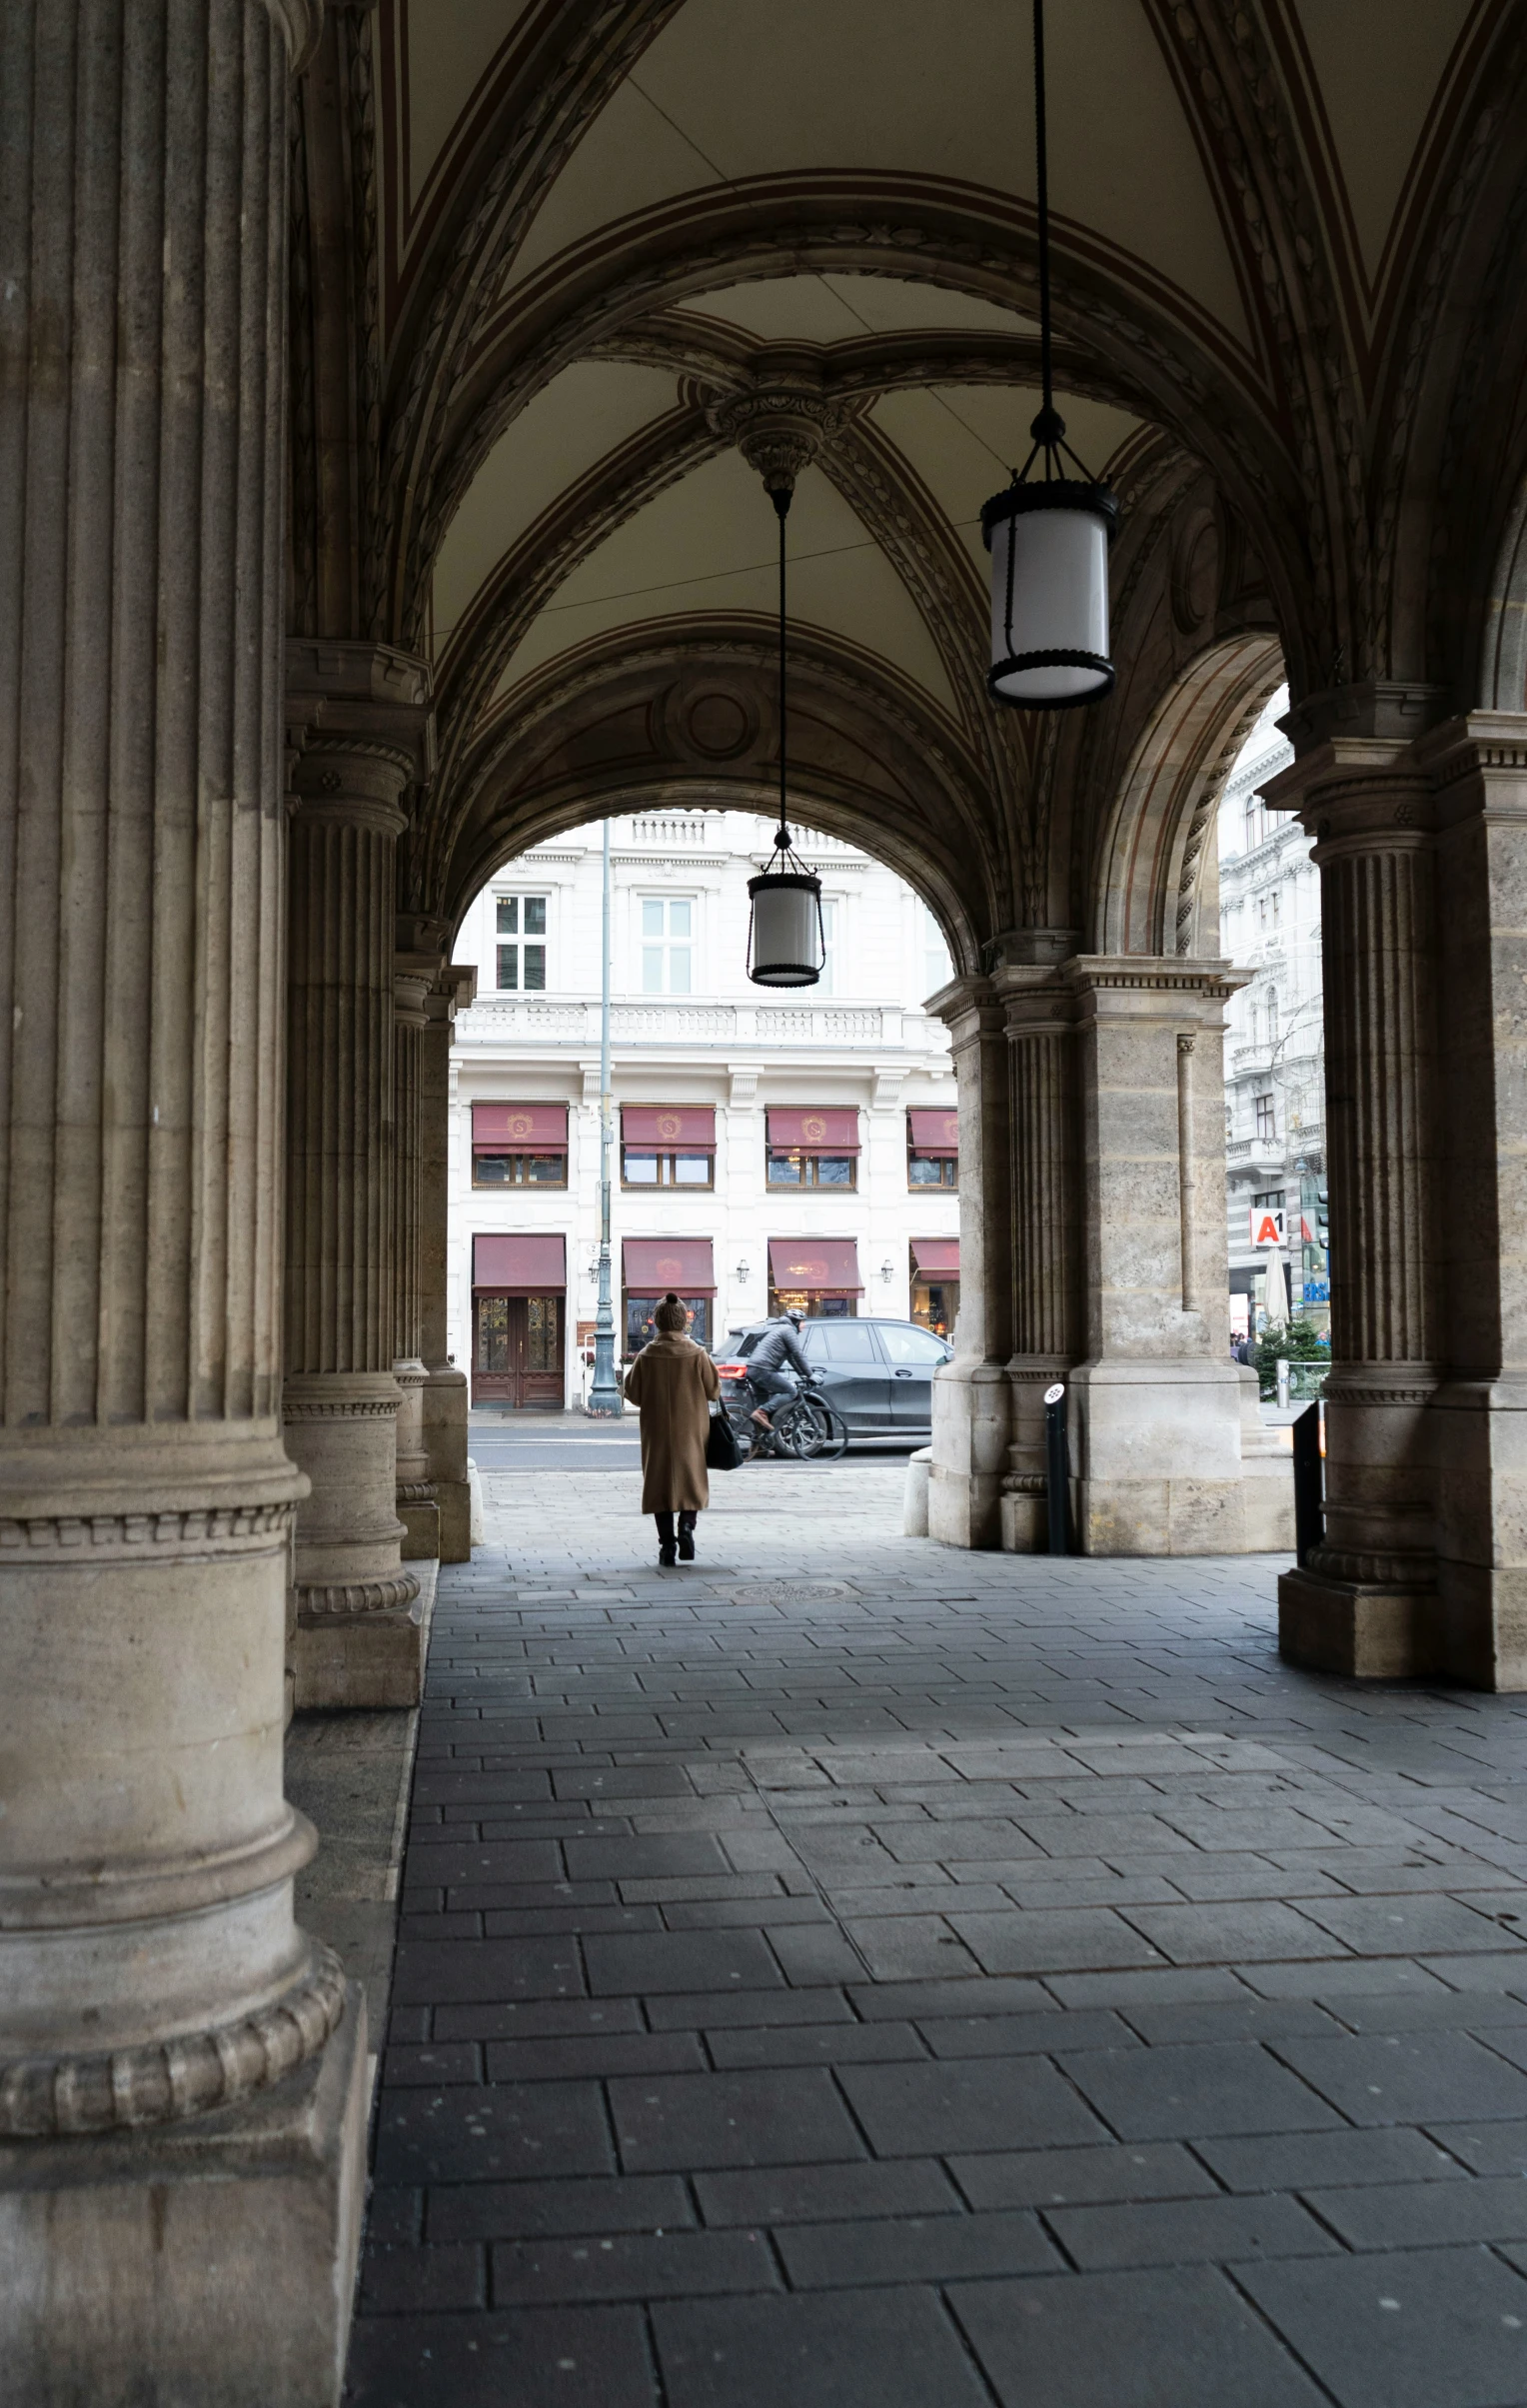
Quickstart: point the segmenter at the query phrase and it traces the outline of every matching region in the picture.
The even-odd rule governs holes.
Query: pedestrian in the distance
[[[656,1335],[637,1357],[625,1382],[625,1396],[639,1406],[644,1477],[643,1510],[653,1514],[658,1527],[660,1566],[695,1560],[697,1515],[710,1503],[706,1452],[712,1401],[720,1397],[720,1378],[710,1354],[687,1335],[688,1311],[682,1299],[670,1291],[655,1313]]]

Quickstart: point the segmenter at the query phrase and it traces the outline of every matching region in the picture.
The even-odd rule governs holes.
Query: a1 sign
[[[1253,1206],[1250,1210],[1250,1237],[1253,1247],[1280,1248],[1285,1242],[1285,1214],[1283,1208],[1264,1208]]]

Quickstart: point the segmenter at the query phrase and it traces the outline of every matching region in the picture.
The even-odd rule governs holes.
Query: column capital
[[[300,713],[305,736],[293,779],[301,805],[311,811],[347,811],[356,804],[382,809],[404,825],[398,799],[407,783],[427,781],[436,768],[435,725],[430,666],[426,661],[387,645],[294,637],[286,646],[286,699],[289,724]]]
[[[1007,1037],[1012,1043],[1042,1031],[1071,1029],[1077,1020],[1075,994],[1065,975],[1065,964],[1005,961],[992,972],[990,984],[1003,1005]]]
[[[1197,959],[1157,955],[1077,956],[1064,965],[1063,975],[1083,1022],[1106,1018],[1211,1018],[1216,1026],[1223,1005],[1251,981],[1252,973],[1235,968],[1228,959]]]
[[[1374,680],[1325,690],[1302,698],[1278,723],[1300,758],[1329,744],[1351,740],[1367,740],[1405,749],[1446,716],[1453,700],[1448,688],[1420,682]]]
[[[982,1036],[1001,1035],[1003,1024],[1001,1007],[990,981],[983,977],[958,976],[926,1001],[924,1008],[930,1016],[939,1019],[949,1031],[953,1049],[956,1053],[979,1041]]]
[[[1438,828],[1449,828],[1480,815],[1493,822],[1527,820],[1527,714],[1483,711],[1460,716],[1437,727],[1415,747],[1418,769],[1430,787]]]
[[[476,966],[448,963],[439,969],[434,983],[426,999],[426,1016],[431,1025],[452,1026],[459,1010],[468,1008],[476,999],[478,974]]]

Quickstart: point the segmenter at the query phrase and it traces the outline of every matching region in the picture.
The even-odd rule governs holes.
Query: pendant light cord
[[[1050,292],[1049,227],[1043,9],[1043,0],[1033,0],[1035,140],[1040,300],[1042,414],[1047,421],[1053,417]]]
[[[769,488],[778,521],[778,699],[779,768],[779,824],[776,833],[776,851],[787,854],[790,845],[786,809],[786,522],[791,499],[790,489],[786,487]]]

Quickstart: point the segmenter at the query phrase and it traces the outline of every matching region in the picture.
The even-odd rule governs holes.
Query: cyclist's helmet
[[[805,1316],[799,1307],[789,1307],[786,1312],[786,1318],[797,1331],[802,1326]]]

